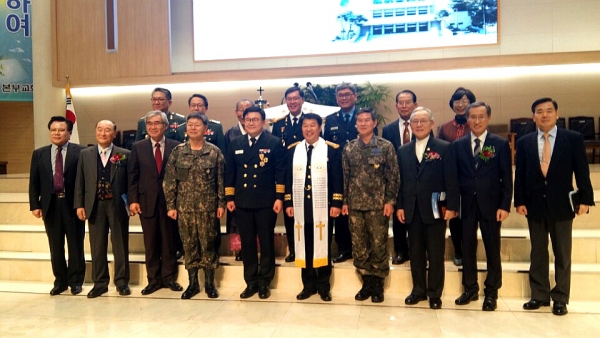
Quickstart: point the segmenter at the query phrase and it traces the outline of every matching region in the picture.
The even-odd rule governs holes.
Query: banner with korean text
[[[0,30],[0,101],[33,101],[33,79],[31,29],[31,0],[0,0],[0,14],[3,24]]]

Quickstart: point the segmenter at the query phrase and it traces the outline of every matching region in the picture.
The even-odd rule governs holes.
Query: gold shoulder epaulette
[[[325,141],[327,145],[328,145],[334,148],[334,149],[338,149],[340,147],[339,144],[334,143],[329,141]]]
[[[289,145],[287,148],[288,150],[291,149],[300,143],[302,142],[300,141],[298,141],[294,143]]]

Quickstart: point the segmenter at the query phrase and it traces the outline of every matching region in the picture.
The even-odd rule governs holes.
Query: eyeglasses
[[[419,120],[412,120],[410,123],[414,125],[420,125],[418,124],[424,125],[430,122],[432,120],[426,119],[423,119]]]
[[[151,98],[151,101],[154,102],[163,102],[167,100],[164,98]]]
[[[202,108],[206,106],[207,105],[201,104],[190,104],[190,108],[194,109],[197,108]]]
[[[286,99],[285,100],[289,102],[296,102],[301,100],[301,97],[299,96],[295,96],[297,97],[286,97]]]
[[[146,122],[146,126],[149,127],[160,126],[165,124],[162,122]]]
[[[244,119],[245,123],[250,124],[260,123],[259,122],[263,119],[257,118],[246,118]]]
[[[352,97],[352,96],[356,94],[353,93],[340,93],[336,95],[337,97],[338,98],[343,99]]]
[[[485,121],[488,117],[487,115],[479,116],[469,115],[468,120],[475,121]]]
[[[468,105],[470,104],[470,100],[466,98],[464,98],[462,99],[453,101],[453,105],[463,104],[464,105]]]

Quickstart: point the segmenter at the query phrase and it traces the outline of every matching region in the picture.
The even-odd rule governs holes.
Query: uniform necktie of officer
[[[409,127],[410,123],[407,121],[405,121],[404,124],[404,128],[402,145],[406,144],[410,142],[410,132]]]
[[[60,145],[57,149],[57,151],[55,161],[55,165],[53,185],[53,189],[55,193],[62,193],[64,189],[63,163],[62,148]]]
[[[350,122],[350,114],[344,114],[344,120],[346,127],[348,127]]]
[[[296,117],[293,118],[292,127],[296,128],[295,127],[297,126],[298,118]]]
[[[544,139],[544,143],[542,153],[541,169],[544,176],[545,178],[547,175],[551,157],[551,148],[549,140],[549,136],[548,132],[543,134]]]
[[[473,151],[473,155],[475,159],[475,168],[477,168],[479,164],[478,157],[479,156],[481,152],[480,145],[481,140],[479,138],[475,138],[475,146]]]
[[[156,142],[155,147],[155,151],[154,155],[156,164],[156,166],[159,174],[161,172],[162,168],[162,155],[159,142]]]
[[[101,152],[101,159],[104,167],[105,165],[106,167],[106,165],[108,161],[107,155],[106,153],[106,149],[103,149]]]
[[[251,149],[255,144],[256,143],[256,139],[255,137],[251,137],[250,140],[251,144],[250,145]]]

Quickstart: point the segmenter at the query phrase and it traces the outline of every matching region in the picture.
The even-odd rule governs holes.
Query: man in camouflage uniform
[[[158,87],[153,90],[151,98],[152,110],[159,110],[163,112],[167,115],[168,123],[167,129],[165,133],[165,137],[171,139],[177,139],[177,127],[186,122],[185,116],[169,111],[172,103],[172,96],[171,91],[165,88]],[[145,116],[138,120],[135,142],[149,137],[147,133],[146,126]]]
[[[352,239],[353,255],[354,264],[363,280],[363,285],[360,291],[355,295],[355,299],[362,301],[371,297],[372,302],[378,303],[384,301],[383,290],[384,279],[389,273],[389,265],[387,245],[389,218],[393,213],[400,182],[398,165],[395,149],[390,142],[373,134],[377,124],[377,118],[375,112],[369,108],[362,108],[357,112],[356,123],[359,137],[347,144],[343,151],[342,161],[344,177],[344,200],[341,214],[349,215],[349,226]]]
[[[217,147],[205,141],[203,135],[207,129],[208,121],[204,114],[191,113],[187,118],[187,132],[190,137],[189,141],[178,146],[172,151],[167,164],[165,176],[163,184],[169,218],[178,219],[179,231],[183,241],[185,250],[184,257],[185,265],[189,275],[189,285],[182,295],[182,299],[190,299],[200,291],[198,280],[198,269],[203,268],[205,272],[205,291],[209,298],[217,298],[218,294],[214,284],[215,269],[219,266],[218,255],[214,248],[214,242],[216,235],[216,230],[214,226],[214,219],[223,217],[225,208],[224,185],[224,157]]]

